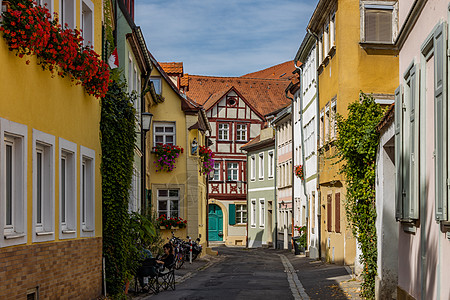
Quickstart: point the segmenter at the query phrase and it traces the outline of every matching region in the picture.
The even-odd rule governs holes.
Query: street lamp
[[[144,112],[141,114],[142,122],[142,130],[144,134],[150,130],[151,123],[153,115],[152,113]]]
[[[145,214],[147,213],[146,200],[146,190],[147,192],[146,185],[146,152],[147,154],[146,147],[146,135],[149,130],[150,131],[153,114],[148,112],[142,112],[141,115],[141,125],[142,147],[142,173],[141,196],[141,209],[142,209],[141,213]]]

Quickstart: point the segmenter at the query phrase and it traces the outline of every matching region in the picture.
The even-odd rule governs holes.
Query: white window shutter
[[[409,194],[410,196],[405,206],[405,218],[409,220],[418,219],[419,215],[419,179],[418,156],[419,150],[418,135],[419,129],[418,124],[419,119],[418,115],[419,111],[418,90],[419,85],[418,82],[418,69],[414,65],[410,71],[409,80],[409,119],[410,123],[409,130],[409,169],[410,173],[409,182]]]
[[[437,27],[434,33],[434,70],[435,68],[434,81],[435,135],[435,189],[436,193],[435,198],[436,203],[435,212],[436,221],[442,221],[447,220],[447,159],[446,155],[447,127],[447,116],[446,112],[447,106],[447,29],[445,21]]]
[[[403,151],[403,108],[401,90],[401,85],[395,90],[395,118],[394,122],[395,128],[395,157],[396,181],[395,190],[396,212],[396,220],[401,220],[403,217],[403,163],[402,155]]]

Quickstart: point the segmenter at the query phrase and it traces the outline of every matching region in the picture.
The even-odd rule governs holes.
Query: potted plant
[[[295,171],[294,171],[296,176],[302,180],[304,180],[303,167],[303,165],[298,165],[296,166],[295,167]]]
[[[201,164],[201,168],[200,168],[199,172],[204,175],[207,175],[214,170],[214,154],[211,149],[210,149],[205,146],[200,146],[199,149],[199,156]]]

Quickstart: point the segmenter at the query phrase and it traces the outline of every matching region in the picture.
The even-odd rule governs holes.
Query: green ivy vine
[[[337,115],[337,122],[338,136],[336,142],[339,157],[343,162],[342,172],[345,176],[347,185],[347,195],[345,204],[347,219],[358,242],[362,252],[361,259],[363,266],[362,296],[372,300],[375,296],[375,277],[377,273],[377,238],[376,234],[375,179],[376,157],[379,141],[379,134],[376,129],[384,113],[380,105],[376,103],[372,97],[361,92],[359,101],[352,103],[348,106],[348,116],[346,120],[342,115]]]
[[[102,177],[103,241],[103,254],[105,258],[106,284],[108,294],[114,297],[121,297],[125,281],[130,278],[130,261],[133,254],[133,241],[130,233],[131,221],[128,212],[129,191],[131,186],[133,159],[134,161],[135,128],[134,113],[131,96],[126,91],[126,86],[118,81],[111,81],[108,92],[102,100],[100,129],[101,133],[102,159],[101,167]]]

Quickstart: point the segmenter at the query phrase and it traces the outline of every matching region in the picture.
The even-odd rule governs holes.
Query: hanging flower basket
[[[211,149],[210,149],[205,146],[200,146],[199,149],[199,156],[201,164],[201,169],[198,171],[204,175],[207,175],[214,170],[214,154]]]
[[[49,10],[45,7],[38,6],[36,2],[29,0],[15,0],[10,2],[7,11],[3,13],[3,21],[0,31],[9,46],[9,50],[15,52],[16,56],[22,57],[35,55],[39,64],[43,70],[48,70],[53,74],[63,77],[68,76],[74,84],[84,86],[87,93],[96,97],[104,97],[108,89],[109,77],[108,65],[99,59],[99,55],[94,51],[92,46],[84,46],[80,30],[68,28],[67,24],[62,27],[56,15],[52,20]],[[27,59],[26,64],[31,62]]]
[[[302,180],[304,180],[303,165],[297,165],[299,166],[295,166],[295,175]]]
[[[153,152],[157,159],[153,162],[156,166],[158,172],[162,171],[171,172],[175,167],[175,162],[179,155],[183,153],[185,149],[175,145],[171,145],[159,144],[155,147],[153,147]]]

